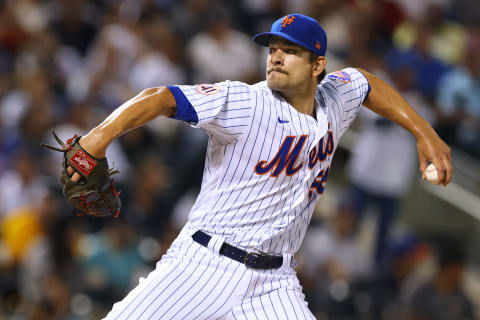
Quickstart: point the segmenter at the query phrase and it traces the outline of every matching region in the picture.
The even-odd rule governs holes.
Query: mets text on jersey
[[[270,176],[276,178],[284,171],[287,176],[290,176],[296,173],[302,168],[303,164],[301,163],[296,165],[297,160],[301,152],[308,137],[307,135],[301,135],[295,145],[292,147],[293,143],[297,137],[295,136],[286,136],[274,158],[269,163],[265,160],[259,161],[256,165],[254,170],[256,174],[263,175],[270,172]],[[308,161],[308,168],[311,170],[319,161],[322,162],[326,160],[329,155],[332,155],[335,149],[335,144],[332,131],[329,129],[326,135],[327,138],[325,143],[325,137],[322,137],[316,146],[310,151]],[[309,190],[308,197],[310,200],[314,192],[322,195],[328,178],[329,170],[329,166],[328,168],[321,170],[310,187]]]

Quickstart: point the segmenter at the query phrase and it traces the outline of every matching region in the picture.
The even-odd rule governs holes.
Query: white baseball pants
[[[212,319],[263,320],[292,319],[296,320],[315,319],[309,310],[294,270],[290,267],[291,257],[286,255],[282,267],[274,270],[253,270],[238,262],[218,254],[222,240],[213,236],[208,249],[192,240],[191,235],[196,231],[187,224],[166,254],[157,264],[156,269],[150,273],[146,279],[141,278],[138,286],[131,291],[123,300],[115,304],[105,320],[161,319],[197,320]]]

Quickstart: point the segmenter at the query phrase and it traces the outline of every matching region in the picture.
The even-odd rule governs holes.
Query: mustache
[[[288,75],[288,72],[282,69],[278,68],[277,68],[273,67],[275,68],[271,68],[267,70],[267,74],[269,74],[274,71],[287,75]]]

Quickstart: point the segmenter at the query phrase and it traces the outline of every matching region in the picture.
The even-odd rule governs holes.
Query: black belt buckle
[[[269,264],[270,258],[269,256],[253,252],[247,252],[244,259],[244,263],[248,268],[260,270],[261,269],[267,269],[269,268]]]

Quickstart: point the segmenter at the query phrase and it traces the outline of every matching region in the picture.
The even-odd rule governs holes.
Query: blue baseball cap
[[[325,56],[327,45],[327,37],[324,30],[315,19],[301,14],[289,14],[277,20],[272,24],[271,31],[258,34],[253,37],[253,40],[258,44],[268,47],[270,39],[274,36],[278,36],[284,39],[288,40],[313,52],[319,56]]]

